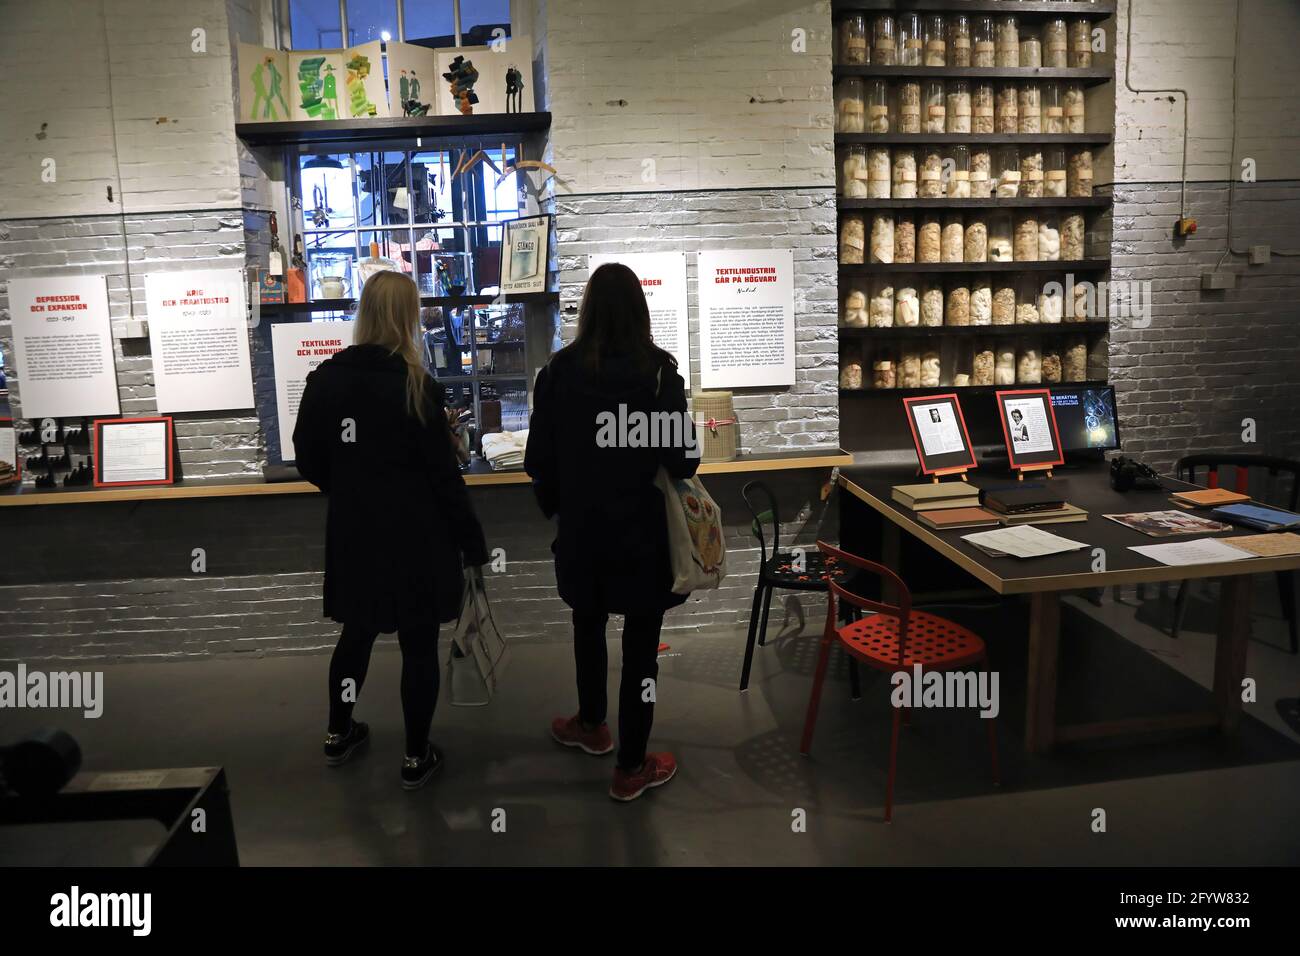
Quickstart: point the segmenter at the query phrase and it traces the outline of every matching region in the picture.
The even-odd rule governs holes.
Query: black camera
[[[1120,456],[1113,459],[1110,464],[1110,482],[1115,491],[1124,492],[1132,490],[1162,490],[1163,486],[1160,476],[1155,470],[1144,464],[1128,457]]]

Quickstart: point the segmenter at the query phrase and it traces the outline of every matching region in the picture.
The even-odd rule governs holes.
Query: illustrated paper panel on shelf
[[[389,96],[392,116],[412,116],[437,115],[441,112],[439,108],[439,91],[443,83],[436,70],[437,55],[434,50],[426,47],[398,42],[388,42],[387,47]]]
[[[99,275],[9,279],[8,302],[12,320],[19,403],[24,417],[69,417],[117,414],[120,410],[105,276]]]
[[[698,285],[701,387],[714,388],[792,385],[795,381],[793,253],[789,250],[730,250],[698,253]]]
[[[289,53],[289,65],[291,89],[291,119],[296,121],[319,120],[334,120],[348,118],[343,106],[346,99],[346,71],[344,50],[294,50]]]
[[[347,49],[345,64],[345,116],[355,118],[386,117],[390,115],[389,104],[385,86],[382,45],[380,40]]]
[[[274,369],[281,459],[287,463],[296,459],[292,438],[302,393],[309,373],[332,355],[351,345],[355,326],[352,321],[299,322],[278,323],[272,326],[272,352]]]
[[[283,122],[292,119],[290,103],[294,92],[289,77],[289,55],[285,52],[240,42],[238,46],[238,74],[240,102],[240,122]]]
[[[480,101],[474,108],[474,113],[506,113],[533,112],[535,108],[532,87],[532,39],[528,36],[522,35],[502,39],[489,45],[484,52],[474,54],[473,63],[479,74],[474,87]]]
[[[652,336],[656,344],[674,356],[678,364],[678,369],[689,389],[691,377],[685,253],[679,252],[658,252],[593,255],[588,256],[589,271],[593,272],[602,264],[616,262],[626,265],[638,276],[649,307]]]
[[[239,269],[148,274],[145,278],[150,340],[158,409],[162,412],[183,412],[253,408],[254,403],[243,276]]]

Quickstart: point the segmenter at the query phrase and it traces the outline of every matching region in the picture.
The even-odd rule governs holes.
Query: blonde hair
[[[410,412],[422,423],[426,422],[425,393],[427,373],[423,361],[423,349],[416,343],[420,332],[420,300],[417,287],[411,279],[401,273],[386,271],[371,276],[365,283],[355,318],[354,345],[369,344],[383,346],[391,354],[401,356],[407,367],[407,402]]]

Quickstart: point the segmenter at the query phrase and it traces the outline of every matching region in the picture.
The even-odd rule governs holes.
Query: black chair
[[[1197,469],[1206,468],[1206,485],[1220,488],[1219,469],[1224,466],[1233,466],[1236,470],[1234,490],[1246,495],[1252,469],[1266,469],[1270,491],[1280,475],[1290,475],[1290,488],[1286,509],[1295,512],[1300,495],[1300,461],[1258,454],[1210,453],[1182,457],[1176,464],[1178,478],[1195,484]],[[1288,625],[1291,653],[1296,654],[1300,649],[1300,637],[1297,626],[1297,606],[1295,588],[1295,571],[1278,571],[1276,577],[1282,610]],[[1184,580],[1180,584],[1175,603],[1171,637],[1178,639],[1186,608],[1189,581]]]
[[[850,571],[833,560],[829,563],[817,546],[782,551],[780,547],[780,521],[776,501],[770,489],[761,481],[751,481],[742,488],[742,495],[753,519],[751,529],[760,546],[760,566],[753,599],[740,686],[741,691],[747,690],[756,640],[759,645],[764,645],[772,593],[776,589],[821,592],[828,592],[827,576],[832,574],[841,584]],[[851,662],[850,671],[853,696],[859,697],[858,674]]]

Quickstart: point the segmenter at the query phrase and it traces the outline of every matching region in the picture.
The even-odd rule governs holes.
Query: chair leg
[[[1292,654],[1300,653],[1300,639],[1297,632],[1297,606],[1295,588],[1296,572],[1286,571],[1278,571],[1276,576],[1283,615],[1288,624],[1290,641],[1290,650]]]
[[[760,597],[763,589],[761,580],[756,586],[752,604],[748,630],[746,648],[740,683],[740,691],[746,691],[748,686],[758,626]]]
[[[765,595],[763,599],[763,603],[758,635],[758,642],[759,646],[765,646],[766,642],[765,638],[768,624],[769,613],[773,590],[772,586],[768,585],[765,590]]]
[[[902,712],[902,722],[904,726],[910,727],[912,719],[911,716],[911,706],[904,705],[904,706],[900,708]]]
[[[901,708],[894,708],[892,719],[891,739],[887,783],[884,822],[889,823],[892,819],[893,796],[896,774],[897,753],[898,747],[900,720],[901,716],[900,712]]]
[[[1178,640],[1184,618],[1190,583],[1187,579],[1179,583],[1179,588],[1176,596],[1170,637]]]
[[[835,632],[835,623],[828,614],[820,646],[801,742],[800,753],[805,756],[809,754],[819,708],[822,689],[828,664],[829,655]]]
[[[856,701],[861,699],[860,677],[856,660],[849,654],[848,659],[851,693],[851,698]]]

